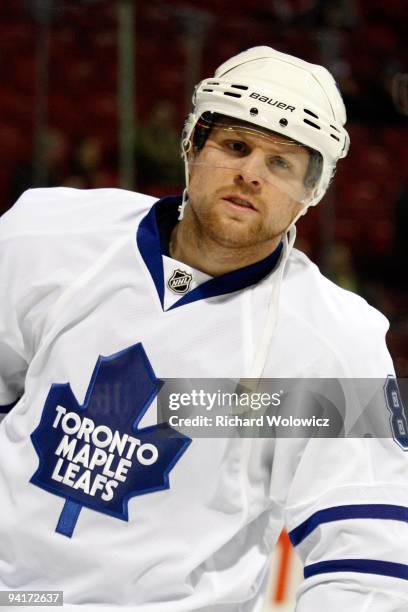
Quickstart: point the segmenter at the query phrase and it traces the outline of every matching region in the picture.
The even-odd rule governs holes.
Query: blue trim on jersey
[[[19,400],[16,400],[16,401],[10,404],[1,406],[0,404],[0,414],[6,414],[17,404]]]
[[[162,307],[164,303],[164,276],[162,256],[160,245],[160,238],[157,223],[155,209],[158,203],[157,201],[152,207],[147,215],[142,219],[137,232],[137,244],[140,252],[154,282]]]
[[[360,504],[356,505],[346,505],[328,508],[318,511],[289,533],[289,537],[294,547],[299,544],[313,531],[320,525],[326,523],[343,520],[356,519],[378,519],[395,520],[404,522],[408,522],[408,508],[403,506],[383,504]]]
[[[280,257],[283,247],[282,241],[272,254],[260,261],[239,269],[210,279],[189,292],[172,305],[170,310],[198,300],[223,295],[244,289],[259,282],[274,269]],[[182,198],[172,196],[163,198],[154,204],[146,216],[142,219],[137,232],[137,242],[139,250],[155,284],[162,308],[164,304],[164,277],[161,244],[156,215],[157,206],[179,206]]]
[[[334,572],[351,572],[375,574],[408,580],[408,565],[385,561],[362,559],[342,559],[338,560],[324,561],[305,566],[304,571],[304,579],[317,575]]]

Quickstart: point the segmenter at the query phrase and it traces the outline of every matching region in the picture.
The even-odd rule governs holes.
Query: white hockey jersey
[[[144,195],[111,189],[85,191],[59,188],[27,191],[0,222],[0,404],[7,413],[0,426],[0,589],[63,590],[66,611],[75,612],[134,610],[140,612],[253,612],[261,609],[272,548],[285,525],[305,565],[305,580],[298,594],[297,612],[339,611],[402,612],[408,610],[408,447],[392,439],[306,439],[198,438],[192,440],[156,420],[154,402],[160,378],[245,378],[265,335],[265,322],[274,285],[281,282],[277,319],[264,364],[265,378],[335,377],[385,378],[394,372],[384,339],[388,326],[386,319],[360,298],[333,285],[300,251],[278,252],[256,264],[214,279],[165,255],[165,238],[158,216],[177,209],[177,198],[156,201]],[[282,281],[278,273],[287,257]]]

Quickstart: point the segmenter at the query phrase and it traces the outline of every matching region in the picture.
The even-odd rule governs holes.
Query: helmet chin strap
[[[178,220],[179,221],[183,220],[185,208],[188,202],[188,193],[187,186],[183,191],[182,197],[182,201],[178,209],[179,213]]]
[[[181,221],[183,219],[184,213],[185,208],[188,202],[189,175],[188,158],[188,154],[191,149],[192,145],[191,140],[186,138],[182,143],[182,158],[184,162],[185,176],[185,187],[183,191],[182,198],[182,202],[178,209],[179,211],[178,221]]]
[[[296,215],[288,227],[286,231],[287,232],[288,232],[293,228],[300,217],[306,214],[309,208],[312,204],[312,200],[306,203],[302,203],[302,207]]]

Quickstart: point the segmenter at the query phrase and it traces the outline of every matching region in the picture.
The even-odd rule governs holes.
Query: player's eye
[[[291,165],[287,160],[279,155],[275,155],[268,159],[271,168],[277,168],[286,170],[290,170],[292,166]]]
[[[244,142],[236,140],[229,140],[224,143],[227,149],[231,151],[236,153],[245,154],[249,152],[249,147]]]

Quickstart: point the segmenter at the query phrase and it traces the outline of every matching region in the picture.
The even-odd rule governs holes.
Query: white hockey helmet
[[[327,69],[265,46],[258,46],[242,52],[223,63],[215,72],[214,77],[202,80],[195,88],[193,96],[193,110],[188,116],[184,127],[182,143],[182,154],[186,168],[186,187],[184,200],[188,199],[188,165],[187,154],[192,145],[192,136],[197,123],[204,113],[211,112],[241,120],[272,132],[281,134],[320,153],[323,161],[322,171],[311,198],[306,207],[317,204],[325,194],[335,170],[338,159],[346,157],[349,147],[349,136],[344,128],[346,113],[343,101],[334,79]]]

